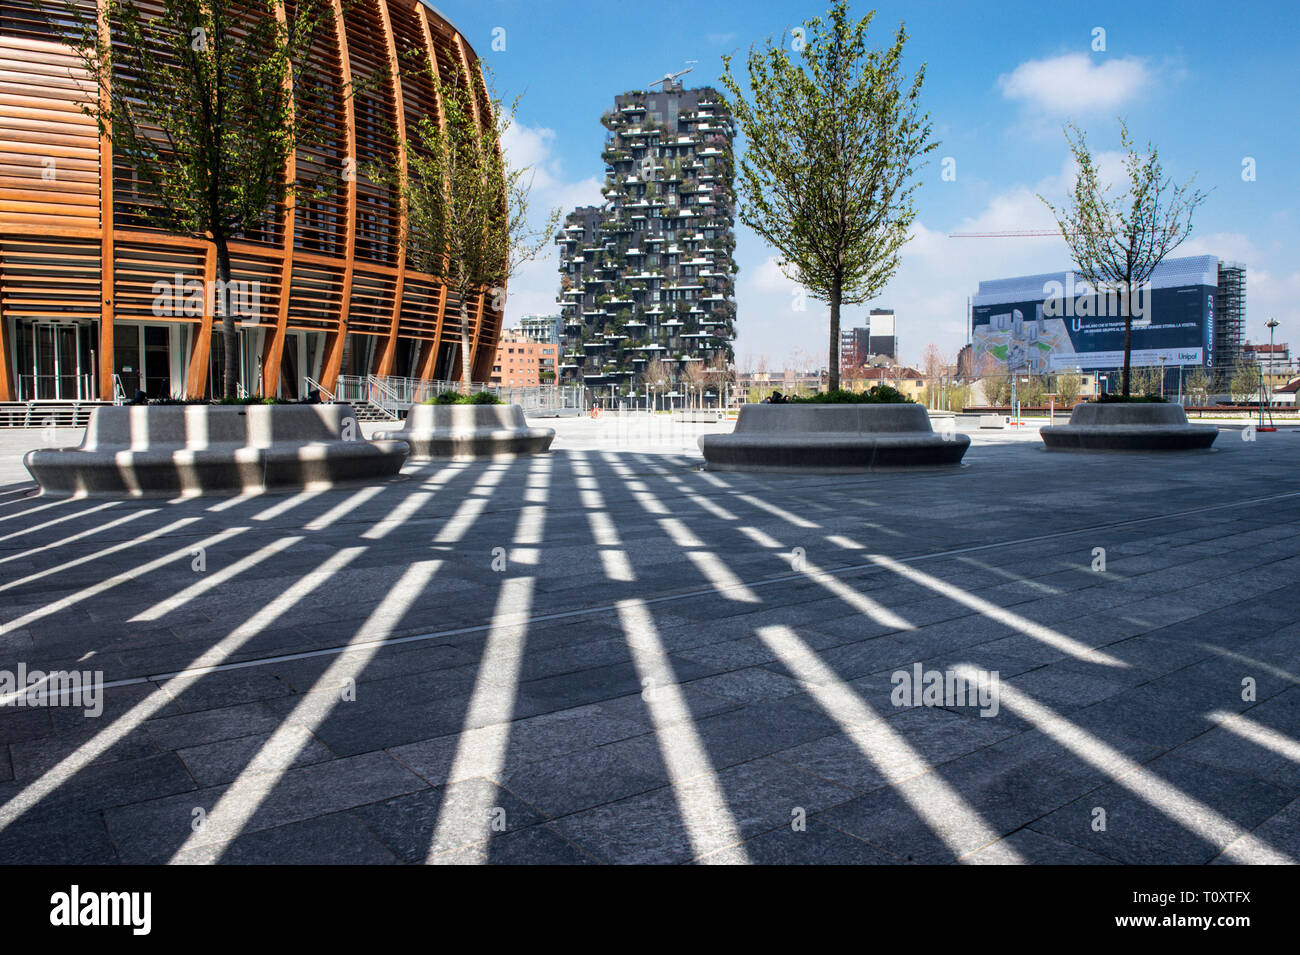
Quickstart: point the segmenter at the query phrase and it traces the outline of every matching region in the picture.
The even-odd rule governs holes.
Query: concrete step
[[[357,402],[353,401],[351,405],[359,422],[392,422],[397,420],[378,406],[370,402]]]

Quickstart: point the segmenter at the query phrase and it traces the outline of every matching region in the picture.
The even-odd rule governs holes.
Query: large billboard
[[[1136,291],[1128,301],[1114,294],[1098,294],[1073,273],[1056,273],[984,282],[972,304],[972,342],[976,369],[1045,373],[1064,369],[1107,370],[1122,366],[1126,308],[1133,314],[1131,363],[1136,366],[1209,366],[1214,344],[1213,333],[1218,261],[1214,255],[1168,260],[1153,275],[1150,284]]]

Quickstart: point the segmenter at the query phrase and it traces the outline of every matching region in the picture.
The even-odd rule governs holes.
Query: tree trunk
[[[230,307],[228,290],[230,279],[230,260],[227,240],[224,234],[216,234],[213,239],[216,255],[216,273],[217,287],[213,292],[215,306],[220,310],[224,353],[224,371],[222,393],[225,398],[237,397],[238,367],[238,342],[233,311]]]
[[[833,278],[830,297],[830,336],[828,389],[832,391],[837,390],[840,386],[840,329],[842,286],[842,280],[840,275],[836,274]]]
[[[463,393],[470,394],[472,377],[471,358],[471,338],[469,320],[468,297],[462,293],[460,305],[461,343],[461,381]]]
[[[1130,396],[1131,371],[1132,318],[1133,288],[1132,284],[1135,238],[1130,235],[1130,244],[1123,285],[1121,290],[1125,323],[1124,350],[1124,357],[1122,373],[1122,393],[1124,397]]]
[[[1125,315],[1124,356],[1122,372],[1122,393],[1126,398],[1130,395],[1131,361],[1132,318],[1130,313]]]

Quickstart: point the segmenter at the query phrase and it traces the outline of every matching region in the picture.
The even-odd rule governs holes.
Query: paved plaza
[[[1226,426],[1208,455],[1047,454],[1036,433],[976,432],[962,468],[904,474],[774,475],[706,473],[694,438],[731,425],[682,425],[643,416],[559,420],[552,453],[510,462],[406,466],[399,480],[373,487],[258,497],[128,501],[38,499],[20,464],[21,450],[76,436],[0,431],[0,672],[96,671],[106,680],[98,716],[79,706],[0,706],[0,862],[11,863],[912,863],[1250,863],[1300,860],[1300,428],[1255,437]]]

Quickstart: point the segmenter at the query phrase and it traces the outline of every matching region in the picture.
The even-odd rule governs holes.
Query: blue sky
[[[1052,219],[1034,193],[1060,198],[1069,184],[1070,170],[1061,124],[1079,123],[1105,163],[1115,164],[1121,114],[1139,141],[1154,140],[1170,173],[1212,191],[1179,255],[1209,253],[1248,265],[1248,337],[1266,341],[1265,321],[1271,314],[1283,323],[1277,335],[1300,346],[1300,279],[1299,103],[1300,3],[1168,3],[916,2],[875,4],[874,45],[887,45],[900,20],[908,26],[908,70],[927,64],[923,100],[941,144],[921,176],[916,222],[898,274],[876,301],[845,311],[850,323],[872,306],[896,309],[903,360],[915,363],[931,341],[952,354],[965,342],[965,302],[980,280],[1064,269],[1070,265],[1064,243],[1056,238],[950,239],[949,232],[1052,228]],[[523,94],[508,147],[513,162],[534,166],[534,206],[563,208],[600,201],[604,131],[597,120],[617,95],[697,61],[686,85],[717,85],[723,54],[743,52],[813,15],[825,14],[826,1],[620,2],[487,0],[465,3],[443,0],[439,8],[472,41],[506,100]],[[818,302],[795,312],[793,287],[776,268],[772,249],[738,224],[738,361],[825,363],[828,313]],[[531,311],[553,311],[558,282],[554,253],[524,268],[511,284],[506,324]],[[945,156],[955,161],[956,181],[940,179]],[[1105,30],[1105,51],[1093,51],[1095,27]],[[1254,159],[1255,179],[1243,181],[1243,160]],[[855,16],[873,8],[858,2]]]

